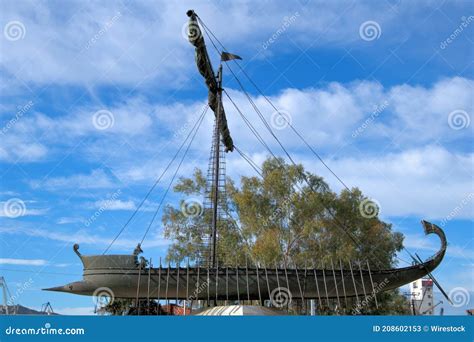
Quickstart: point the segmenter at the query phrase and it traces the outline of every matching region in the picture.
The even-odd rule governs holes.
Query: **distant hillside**
[[[16,305],[12,306],[8,306],[8,314],[10,315],[14,314],[21,315],[48,315],[48,313],[41,312],[36,310],[25,307],[21,305]],[[2,315],[6,315],[6,311],[4,306],[0,306],[0,314]],[[59,314],[53,313],[49,315],[57,315]]]

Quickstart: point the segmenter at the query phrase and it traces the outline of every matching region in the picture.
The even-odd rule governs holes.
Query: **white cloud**
[[[0,264],[17,265],[39,266],[42,266],[47,264],[48,263],[46,260],[40,259],[20,259],[4,258],[0,258]]]
[[[472,249],[472,245],[464,247],[458,246],[460,245],[449,245],[447,253],[450,256],[461,258],[464,258],[470,260],[474,260],[474,252]]]
[[[0,161],[6,161],[11,163],[22,162],[33,162],[41,160],[47,155],[48,151],[47,147],[40,143],[34,141],[30,138],[22,137],[19,136],[15,137],[4,135],[2,135],[2,142],[0,146]]]
[[[473,106],[469,96],[474,88],[474,81],[466,78],[455,77],[448,79],[443,79],[428,87],[402,85],[385,88],[378,82],[356,81],[346,84],[334,82],[320,88],[292,89],[285,89],[278,94],[270,97],[276,108],[287,113],[293,126],[300,131],[308,142],[319,150],[335,153],[344,145],[360,145],[375,141],[381,142],[378,147],[388,148],[394,142],[402,147],[413,147],[428,143],[457,141],[467,138],[472,132],[472,126],[459,130],[454,130],[449,126],[448,117],[453,110],[462,109],[472,116]],[[202,101],[185,106],[179,103],[167,106],[156,106],[157,120],[156,128],[160,127],[162,132],[171,132],[174,137],[186,137],[182,132],[183,128],[190,128],[202,107]],[[252,134],[231,102],[224,98],[230,131],[237,146],[255,152],[261,151],[262,147]],[[267,121],[273,124],[272,128],[287,148],[302,148],[303,144],[288,127],[278,131],[274,110],[262,96],[251,97]],[[278,145],[259,118],[243,93],[228,88],[229,94],[269,146],[279,151]],[[196,145],[204,151],[208,150],[210,134],[200,133],[196,138]],[[212,114],[204,122],[200,132],[212,132]],[[371,117],[374,118],[354,137],[353,133]],[[170,141],[158,142],[158,146],[169,146]],[[416,99],[420,99],[420,104],[416,105]],[[414,95],[415,91],[423,94]]]
[[[386,89],[374,82],[356,82],[346,85],[334,83],[322,89],[286,90],[272,99],[278,108],[288,111],[292,116],[293,124],[323,156],[335,172],[350,186],[358,186],[368,195],[378,200],[382,206],[382,214],[387,216],[420,215],[428,219],[447,217],[472,190],[473,154],[455,150],[441,145],[447,140],[465,141],[469,136],[471,127],[458,131],[451,129],[448,123],[449,112],[456,108],[465,108],[469,113],[473,110],[468,96],[473,86],[473,80],[457,78],[440,80],[431,87],[396,86]],[[227,103],[229,126],[236,145],[250,155],[259,165],[268,153],[255,139],[230,104]],[[302,163],[315,172],[324,176],[336,190],[341,187],[320,163],[308,152],[303,152],[304,145],[288,128],[282,131],[275,131],[285,145],[294,151],[295,160]],[[155,179],[165,164],[161,158],[143,163],[122,164],[116,169],[121,179],[131,182]],[[247,104],[240,93],[231,91],[233,97],[274,151],[279,155],[284,155]],[[244,174],[254,174],[249,166],[234,153],[227,155],[227,172],[234,178]],[[205,157],[210,145],[209,134],[212,128],[211,118],[203,128],[195,145]],[[388,106],[371,121],[355,139],[352,135],[354,130],[373,114],[374,106],[379,106],[387,100]],[[431,108],[418,113],[415,108],[403,102],[412,103],[413,91],[422,91],[421,101]],[[196,113],[196,105],[185,107],[181,105],[173,108],[176,117],[189,118],[189,113]],[[456,211],[456,218],[471,218],[473,213],[472,202]],[[254,98],[266,119],[270,120],[272,111],[262,98]],[[394,148],[392,140],[400,139],[402,131],[403,137]],[[190,171],[195,163],[183,165]],[[203,162],[199,166],[204,169],[207,163]]]
[[[18,163],[44,161],[53,153],[60,153],[67,149],[69,154],[74,153],[84,147],[82,143],[87,139],[86,149],[94,155],[103,155],[104,145],[112,147],[118,152],[125,142],[137,140],[143,142],[143,138],[151,135],[151,129],[157,107],[139,97],[137,97],[108,107],[98,104],[79,107],[72,112],[62,116],[52,117],[40,112],[33,112],[18,119],[16,123],[3,133],[0,148],[0,161],[11,163]],[[101,111],[108,113],[106,120],[110,120],[113,124],[104,129],[99,129],[95,114]],[[143,144],[142,148],[148,145]]]
[[[406,216],[415,216],[430,220],[439,220],[472,219],[474,214],[474,195],[472,171],[474,164],[474,154],[468,153],[453,152],[439,146],[427,146],[422,148],[416,148],[398,152],[392,152],[381,155],[372,156],[358,150],[353,152],[353,156],[343,155],[339,157],[326,158],[326,162],[337,175],[350,187],[359,187],[364,194],[378,201],[381,207],[381,217]],[[343,187],[328,170],[313,155],[303,154],[292,154],[295,162],[303,164],[305,168],[323,177],[330,185],[333,190],[340,191]],[[236,179],[242,175],[251,176],[257,175],[246,162],[237,156],[227,158],[227,172],[232,178]],[[266,156],[265,153],[248,154],[260,166]]]
[[[82,222],[82,219],[74,217],[60,217],[56,222],[56,223],[61,225],[66,224],[77,223]]]
[[[42,216],[50,210],[47,208],[30,208],[30,203],[34,203],[33,201],[14,201],[19,199],[14,199],[13,205],[16,202],[16,208],[9,207],[9,201],[0,201],[0,217],[5,217],[14,218],[26,216]]]
[[[76,266],[81,264],[64,263],[56,263],[51,266],[62,268],[68,268],[72,266]]]
[[[444,219],[473,191],[472,184],[472,170],[474,163],[474,154],[464,153],[455,153],[438,146],[428,146],[423,148],[408,150],[396,153],[388,153],[381,156],[366,156],[362,154],[353,157],[344,157],[327,161],[335,171],[349,186],[357,186],[367,195],[377,200],[381,206],[381,215],[386,216],[402,216],[411,215],[420,216],[426,219]],[[473,217],[473,201],[456,211],[456,219]],[[313,163],[311,169],[320,171],[335,188],[340,188],[332,176],[318,164]],[[312,163],[305,159],[307,165]]]
[[[17,197],[18,197],[18,193],[13,191],[0,191],[0,196]]]
[[[103,248],[109,245],[113,238],[109,237],[100,236],[96,234],[92,234],[85,230],[82,230],[70,233],[47,230],[33,228],[17,227],[0,227],[0,233],[7,234],[17,234],[46,239],[73,244],[75,243],[94,246],[94,248]],[[169,246],[169,240],[162,238],[160,234],[155,231],[152,231],[147,239],[142,246],[149,248]],[[115,249],[126,250],[132,251],[136,247],[138,240],[123,237],[116,240],[113,245]]]
[[[383,216],[420,215],[429,218],[445,218],[459,204],[472,186],[473,154],[452,148],[452,142],[463,144],[469,141],[473,125],[460,130],[453,130],[447,121],[451,110],[463,109],[471,116],[473,112],[470,94],[474,88],[474,80],[455,77],[441,80],[428,87],[405,85],[398,85],[385,88],[377,82],[355,81],[347,84],[331,83],[321,88],[287,89],[271,98],[276,107],[291,114],[292,124],[323,157],[335,171],[349,186],[357,186],[381,203]],[[41,185],[47,190],[61,191],[73,188],[84,189],[112,188],[119,181],[128,186],[136,184],[151,184],[160,174],[202,110],[203,100],[188,104],[176,103],[169,105],[152,104],[139,98],[115,105],[112,111],[124,118],[124,126],[113,133],[100,134],[89,129],[80,128],[80,113],[91,113],[90,109],[79,108],[67,117],[73,119],[38,117],[31,123],[18,122],[11,133],[25,132],[36,137],[54,130],[49,137],[50,144],[57,144],[68,139],[75,144],[84,136],[94,138],[93,143],[79,145],[74,152],[91,162],[105,162],[113,177],[100,168],[89,173],[47,178],[42,181],[30,181],[36,189]],[[235,144],[245,152],[260,159],[269,154],[257,141],[231,104],[225,101],[229,126]],[[180,174],[189,174],[196,166],[206,168],[213,122],[213,114],[208,112]],[[327,179],[337,189],[341,188],[314,158],[290,129],[274,131],[296,160]],[[230,94],[267,143],[277,155],[284,155],[241,92],[229,89]],[[228,173],[234,177],[252,172],[235,153],[228,155]],[[266,119],[270,122],[274,111],[261,96],[253,98]],[[142,127],[130,125],[139,109],[147,119]],[[456,217],[464,218],[472,217],[472,203],[461,208]],[[383,110],[374,115],[374,106],[385,104]],[[129,124],[133,135],[123,134]],[[169,181],[170,171],[161,183]],[[133,203],[125,203],[130,209]],[[358,127],[362,129],[354,136]]]
[[[17,75],[22,81],[38,83],[77,84],[111,83],[136,86],[151,80],[159,80],[160,86],[175,86],[187,80],[186,71],[193,68],[193,47],[182,37],[182,28],[188,19],[185,13],[195,3],[183,2],[171,4],[165,1],[138,1],[126,8],[122,2],[87,3],[81,2],[70,2],[59,10],[50,3],[22,1],[3,5],[2,16],[5,21],[18,20],[24,24],[26,31],[24,39],[13,42],[3,41],[7,47],[0,60],[7,73]],[[264,43],[277,32],[288,18],[298,13],[297,17],[279,38],[264,51],[267,55],[277,50],[280,54],[288,50],[289,36],[293,41],[309,43],[316,47],[333,43],[349,45],[354,42],[360,42],[359,25],[369,18],[376,18],[383,29],[386,38],[393,22],[402,17],[405,22],[419,20],[419,15],[425,10],[424,5],[409,6],[402,3],[395,5],[396,10],[391,9],[391,5],[385,3],[369,4],[345,2],[311,2],[307,7],[298,2],[263,3],[258,5],[251,1],[240,1],[234,4],[214,2],[200,2],[196,10],[210,28],[217,33],[221,41],[231,48],[237,49],[249,59],[261,51]],[[408,28],[397,26],[397,33],[390,40],[402,41]]]
[[[378,149],[388,150],[394,147],[418,147],[422,144],[445,143],[467,139],[473,132],[474,124],[460,130],[454,130],[449,126],[448,117],[453,110],[464,110],[472,117],[473,107],[469,97],[474,87],[474,81],[466,78],[455,77],[450,79],[443,79],[429,87],[402,85],[385,88],[376,82],[356,81],[346,84],[334,82],[320,88],[286,89],[270,98],[279,110],[287,112],[294,127],[320,152],[341,155],[343,146],[354,145],[366,149],[366,144],[375,143]],[[82,107],[67,115],[53,118],[41,113],[23,117],[7,132],[0,151],[0,159],[11,162],[20,157],[22,162],[45,160],[49,153],[59,152],[66,148],[75,154],[80,153],[91,161],[107,161],[117,168],[118,174],[128,180],[140,180],[157,174],[156,170],[163,166],[163,156],[168,156],[185,137],[203,109],[204,100],[186,104],[177,102],[169,105],[155,104],[138,97],[104,108],[99,105]],[[224,99],[230,131],[237,146],[249,152],[257,153],[263,150],[231,103]],[[229,93],[266,142],[277,151],[281,150],[242,93],[229,88]],[[212,114],[208,113],[193,146],[200,154],[208,152],[212,128]],[[94,113],[102,109],[110,111],[114,119],[113,126],[105,130],[99,130],[94,127],[92,120]],[[303,145],[289,128],[274,131],[286,147],[299,150]],[[252,98],[268,122],[274,122],[275,111],[261,96]],[[30,153],[24,152],[27,146],[32,146]],[[136,160],[141,157],[145,157],[142,164]],[[153,172],[143,171],[146,166]],[[373,110],[382,107],[380,111]]]
[[[118,200],[103,200],[99,201],[95,201],[95,207],[99,209],[102,208],[105,210],[109,210],[113,211],[118,210],[133,210],[137,207],[136,206],[134,202],[130,200],[126,201]]]
[[[30,181],[30,184],[34,189],[41,188],[52,191],[76,188],[74,189],[92,189],[111,188],[116,185],[115,181],[103,170],[97,169],[92,171],[88,174],[77,174],[65,177],[50,177],[43,180],[38,180]]]
[[[450,113],[456,110],[465,110],[472,118],[473,112],[472,93],[474,89],[474,81],[469,79],[458,77],[454,77],[449,79],[444,79],[434,84],[431,88],[427,88],[419,86],[403,85],[393,87],[387,92],[389,103],[393,106],[393,110],[396,115],[386,127],[397,140],[401,140],[415,142],[425,141],[434,139],[449,140],[453,140],[462,136],[467,137],[473,133],[473,125],[457,132],[449,126],[448,117]]]
[[[55,119],[53,119],[41,113],[37,113],[34,121],[38,128],[46,135],[45,138],[56,139],[66,134],[71,137],[80,137],[86,135],[109,135],[118,134],[128,136],[133,136],[139,134],[143,134],[151,125],[151,116],[153,109],[151,105],[140,98],[134,98],[122,103],[120,102],[113,106],[109,107],[104,107],[98,104],[81,108],[69,115]],[[107,126],[107,129],[98,129],[96,119],[94,115],[99,113],[104,110],[110,116],[109,120],[113,121],[113,125]],[[27,131],[31,122],[27,120],[19,122],[23,130]]]

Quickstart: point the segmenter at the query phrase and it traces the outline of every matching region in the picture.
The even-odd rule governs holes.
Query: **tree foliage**
[[[322,178],[308,172],[300,165],[296,166],[285,164],[282,159],[269,158],[262,164],[262,177],[241,177],[239,187],[232,180],[227,179],[227,193],[225,206],[229,217],[220,221],[218,228],[219,249],[218,253],[222,264],[245,263],[246,255],[250,262],[265,265],[285,264],[299,266],[328,264],[332,261],[369,260],[378,268],[390,268],[396,265],[395,253],[402,248],[403,234],[391,231],[391,225],[380,220],[378,216],[370,217],[361,213],[361,203],[367,199],[359,189],[344,190],[339,194],[334,193]],[[165,229],[165,237],[173,241],[168,252],[168,260],[179,261],[189,257],[192,262],[200,257],[206,234],[210,234],[211,210],[201,210],[199,215],[188,215],[184,207],[190,198],[202,206],[206,189],[206,180],[201,170],[196,169],[192,178],[181,178],[173,190],[183,196],[180,207],[167,206],[162,219]]]
[[[331,190],[326,182],[320,177],[305,170],[302,165],[288,165],[280,158],[269,158],[262,164],[262,177],[241,177],[238,186],[232,179],[227,179],[226,198],[221,203],[229,216],[218,223],[218,259],[220,265],[253,264],[271,266],[287,264],[300,267],[309,266],[320,267],[341,261],[347,265],[348,261],[369,260],[373,269],[388,269],[396,266],[396,253],[403,248],[403,235],[392,231],[391,225],[383,221],[376,215],[363,215],[361,205],[368,200],[359,189],[343,190],[338,194]],[[192,263],[206,257],[206,237],[210,232],[212,213],[205,208],[197,215],[186,214],[186,202],[191,198],[202,203],[206,195],[206,180],[201,170],[196,169],[191,178],[181,178],[173,191],[183,196],[180,207],[166,206],[162,220],[165,228],[164,235],[173,241],[169,248],[167,258],[171,261],[180,261],[188,258]],[[385,294],[385,303],[398,303],[386,308],[393,313],[400,313],[399,309],[390,310],[400,304],[400,297],[395,290]]]

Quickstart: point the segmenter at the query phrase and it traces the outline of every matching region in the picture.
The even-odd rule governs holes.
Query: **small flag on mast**
[[[223,61],[223,62],[232,60],[237,59],[242,60],[242,58],[240,56],[236,55],[226,52],[222,52],[221,55],[221,61]]]

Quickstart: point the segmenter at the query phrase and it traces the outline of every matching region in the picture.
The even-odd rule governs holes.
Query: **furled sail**
[[[220,132],[225,149],[226,152],[234,150],[233,141],[230,134],[223,105],[218,106],[218,84],[216,78],[207,50],[202,32],[197,20],[197,14],[191,10],[186,13],[189,17],[188,30],[188,37],[189,41],[195,48],[195,58],[198,69],[200,73],[204,78],[209,91],[208,92],[208,102],[210,107],[219,118]],[[220,113],[216,112],[220,106]]]

